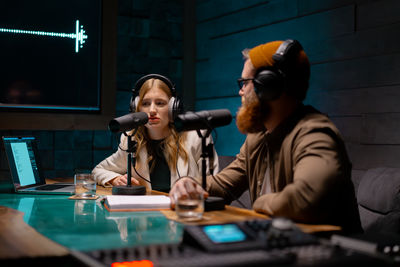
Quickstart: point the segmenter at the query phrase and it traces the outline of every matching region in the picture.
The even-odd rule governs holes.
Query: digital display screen
[[[22,186],[33,185],[39,183],[40,179],[39,170],[35,156],[34,141],[36,140],[32,137],[3,137],[5,151],[7,155],[9,162],[10,167],[12,174],[13,181],[18,187]]]
[[[28,150],[28,147],[26,143],[11,143],[11,147],[14,159],[15,160],[18,177],[21,177],[20,182],[20,186],[24,186],[36,183],[31,160],[30,154]]]
[[[225,224],[223,225],[212,225],[204,226],[203,229],[204,232],[211,241],[215,243],[228,243],[245,241],[246,239],[246,235],[237,225],[233,224]]]
[[[3,1],[0,10],[0,52],[2,63],[0,67],[1,74],[0,87],[0,110],[15,109],[34,109],[60,111],[64,110],[75,111],[100,111],[101,53],[101,17],[102,0],[73,0],[65,1],[43,0],[34,1],[28,0],[16,0],[14,1]]]

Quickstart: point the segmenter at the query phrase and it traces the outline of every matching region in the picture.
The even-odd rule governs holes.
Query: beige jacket
[[[178,159],[177,168],[178,172],[176,172],[171,171],[171,178],[170,182],[171,186],[175,183],[178,178],[178,173],[179,172],[180,177],[187,176],[196,177],[196,180],[201,184],[202,159],[201,156],[201,138],[199,138],[196,131],[187,132],[187,137],[184,146],[188,154],[188,162],[185,164],[184,160],[180,157]],[[126,149],[127,143],[127,138],[125,135],[121,135],[120,146],[117,151],[97,165],[92,172],[97,183],[104,186],[110,186],[109,181],[116,177],[127,173],[127,153],[120,148]],[[150,180],[149,167],[147,161],[148,157],[146,148],[143,148],[139,153],[140,160],[136,160],[136,169],[140,175],[149,180]],[[132,177],[139,180],[140,184],[146,186],[146,190],[151,190],[151,185],[137,175],[132,166],[131,171]],[[219,171],[218,157],[214,148],[214,174]],[[206,145],[212,140],[211,136],[206,139]],[[211,174],[208,167],[208,160],[206,160],[207,166],[207,174]]]
[[[359,231],[361,227],[353,185],[351,181],[351,164],[348,158],[344,144],[338,130],[327,117],[309,106],[301,106],[293,115],[282,123],[271,133],[265,133],[249,134],[234,162],[214,176],[225,189],[225,191],[213,181],[212,177],[207,177],[208,189],[211,195],[220,195],[227,199],[232,199],[226,191],[232,192],[235,197],[239,197],[246,189],[250,188],[250,195],[254,210],[274,216],[284,216],[298,222],[311,223],[322,223],[342,226],[345,231]],[[261,189],[268,166],[272,193],[260,195]]]

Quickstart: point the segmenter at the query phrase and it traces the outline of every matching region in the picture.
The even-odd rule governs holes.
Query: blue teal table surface
[[[24,222],[46,237],[64,246],[69,249],[84,251],[124,247],[128,247],[151,244],[174,243],[180,242],[183,231],[183,225],[174,221],[168,220],[164,215],[157,211],[141,212],[110,212],[105,209],[100,200],[70,200],[67,196],[10,194],[0,193],[0,205],[17,210],[24,213]]]

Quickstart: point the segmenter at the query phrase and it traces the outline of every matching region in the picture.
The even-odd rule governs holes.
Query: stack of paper
[[[113,210],[148,210],[169,209],[170,207],[170,199],[168,196],[160,195],[139,195],[135,196],[127,195],[108,195],[105,199],[105,204],[108,209],[112,211]]]

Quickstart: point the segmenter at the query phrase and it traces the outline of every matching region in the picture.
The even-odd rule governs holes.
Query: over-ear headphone
[[[280,96],[285,89],[287,89],[287,85],[290,81],[294,74],[292,69],[297,56],[303,49],[300,43],[296,40],[288,39],[281,44],[275,53],[272,57],[275,62],[273,66],[258,69],[253,81],[254,85],[254,89],[260,100],[261,101],[268,101],[276,99]]]
[[[177,115],[183,113],[183,105],[179,98],[177,97],[175,87],[171,80],[164,76],[159,74],[149,74],[142,77],[136,82],[134,87],[132,90],[132,95],[130,103],[130,112],[136,112],[136,108],[139,102],[139,92],[141,88],[146,81],[150,79],[158,79],[164,82],[169,88],[171,92],[172,96],[169,101],[168,106],[169,120],[172,121],[176,118]]]

